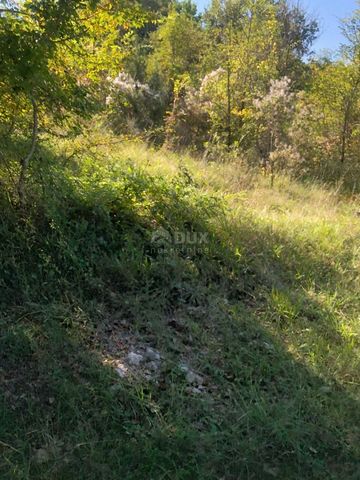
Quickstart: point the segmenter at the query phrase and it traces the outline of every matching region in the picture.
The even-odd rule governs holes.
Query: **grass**
[[[120,143],[94,135],[55,145],[45,143],[34,162],[29,191],[29,210],[18,212],[3,192],[1,200],[0,351],[0,477],[7,480],[138,479],[353,479],[360,478],[359,339],[359,249],[360,227],[358,198],[342,198],[338,192],[313,184],[301,184],[280,175],[271,189],[268,180],[236,164],[217,164],[148,148],[140,143]],[[158,377],[148,380],[139,374],[120,379],[112,365],[123,341],[135,345],[152,345],[163,357]],[[192,392],[179,365],[184,361],[204,378],[204,393]],[[188,244],[170,244],[158,233],[165,231],[174,238],[179,232],[187,236]],[[207,239],[194,250],[191,240]]]

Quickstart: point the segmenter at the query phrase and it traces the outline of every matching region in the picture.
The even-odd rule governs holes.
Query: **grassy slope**
[[[271,190],[267,181],[245,172],[241,165],[208,165],[190,158],[149,150],[140,144],[88,147],[82,138],[83,151],[80,163],[68,158],[76,145],[72,143],[42,153],[41,167],[33,165],[45,188],[32,187],[32,206],[25,215],[15,212],[3,197],[0,225],[1,290],[0,345],[0,478],[5,479],[192,479],[360,479],[359,348],[359,249],[360,223],[355,200],[341,200],[336,193],[313,185],[304,186],[279,177]],[[164,358],[158,382],[148,382],[140,376],[120,380],[103,357],[109,336],[149,344],[160,350]],[[153,248],[152,233],[161,227],[170,232],[200,232],[207,235],[206,249],[185,254],[177,248],[162,253]],[[178,362],[185,361],[206,379],[207,387],[204,394],[190,394]]]

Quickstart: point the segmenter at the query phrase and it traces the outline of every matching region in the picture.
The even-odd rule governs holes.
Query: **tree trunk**
[[[346,148],[350,117],[351,107],[351,103],[352,101],[349,97],[346,101],[345,106],[343,121],[340,143],[341,144],[340,155],[340,161],[342,164],[345,162],[346,156]]]
[[[275,176],[273,160],[271,156],[271,155],[274,150],[274,134],[272,130],[270,134],[269,154],[269,158],[270,176],[270,185],[272,189],[274,185],[274,180]]]
[[[230,150],[232,142],[232,138],[231,117],[231,84],[230,79],[231,81],[231,70],[230,63],[229,61],[227,68],[227,131],[228,135],[227,142],[228,150]]]
[[[31,142],[31,146],[29,151],[26,157],[21,160],[21,166],[19,178],[17,187],[20,204],[21,206],[25,206],[25,185],[26,175],[30,161],[35,151],[37,141],[38,127],[38,109],[35,100],[31,97],[30,99],[32,104],[33,114],[32,138]]]

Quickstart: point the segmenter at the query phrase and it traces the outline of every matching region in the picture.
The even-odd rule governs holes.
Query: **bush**
[[[146,84],[141,83],[135,80],[128,73],[120,72],[116,79],[108,78],[109,91],[106,100],[108,121],[113,131],[118,134],[130,134],[135,135],[150,129],[160,121],[163,107],[163,100],[160,94],[155,92]]]

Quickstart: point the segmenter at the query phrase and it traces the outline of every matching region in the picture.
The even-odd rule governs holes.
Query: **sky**
[[[336,50],[343,41],[343,37],[339,28],[340,19],[350,16],[353,11],[357,8],[358,4],[356,0],[302,0],[301,3],[311,15],[318,19],[320,26],[320,35],[313,47],[314,51],[319,53],[323,50]],[[194,0],[198,6],[199,10],[203,10],[210,2],[210,0]]]

